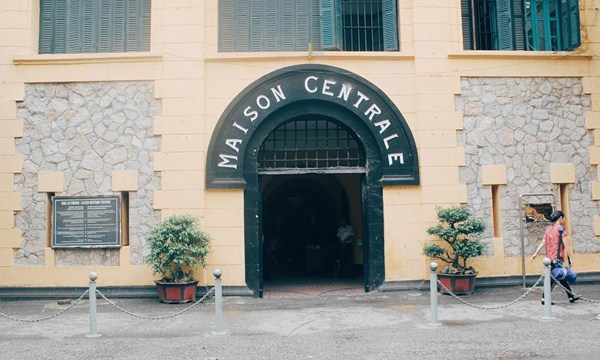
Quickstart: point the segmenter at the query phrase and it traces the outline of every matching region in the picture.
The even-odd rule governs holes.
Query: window
[[[336,123],[325,118],[300,118],[280,126],[271,132],[261,146],[258,157],[258,169],[262,172],[279,169],[314,169],[350,167],[355,168],[363,168],[366,162],[364,152],[355,138],[344,128]]]
[[[542,51],[565,51],[572,50],[580,45],[579,0],[461,0],[462,8],[462,21],[464,49],[469,50],[519,50]]]
[[[226,52],[283,51],[304,51],[309,49],[309,44],[315,50],[370,51],[395,51],[399,49],[398,38],[397,5],[395,0],[219,0],[219,51]]]
[[[150,22],[151,0],[40,0],[40,20],[39,53],[43,54],[62,53],[88,53],[113,52],[150,51]]]

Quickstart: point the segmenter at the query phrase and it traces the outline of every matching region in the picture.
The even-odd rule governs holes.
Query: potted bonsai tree
[[[456,294],[471,294],[474,288],[477,271],[466,264],[468,259],[482,255],[485,251],[485,245],[478,241],[477,236],[485,231],[486,226],[484,221],[473,216],[470,208],[465,205],[437,208],[438,224],[427,229],[427,233],[445,242],[444,247],[435,242],[427,243],[423,249],[423,254],[431,258],[440,260],[448,264],[438,275],[440,282],[449,290]]]
[[[157,287],[160,301],[167,303],[183,303],[195,300],[198,281],[193,279],[193,271],[201,265],[206,267],[206,258],[209,252],[210,244],[210,236],[200,229],[198,219],[188,214],[171,216],[156,226],[150,233],[148,239],[150,252],[146,259],[151,266],[154,274],[160,276],[160,280],[155,280]]]

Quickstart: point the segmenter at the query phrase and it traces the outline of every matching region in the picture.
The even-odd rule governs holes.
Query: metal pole
[[[438,313],[437,298],[438,294],[437,287],[437,275],[436,271],[439,265],[435,262],[431,262],[429,266],[431,271],[430,284],[430,293],[431,311],[431,315],[430,322],[426,325],[433,326],[441,326],[441,324],[438,320]]]
[[[552,304],[551,293],[551,273],[550,268],[551,260],[547,257],[543,259],[544,271],[544,316],[542,316],[542,319],[549,320],[556,319],[552,316],[552,312],[551,308]]]
[[[215,280],[215,330],[212,335],[223,335],[227,333],[223,330],[222,299],[222,278],[221,280],[222,273],[221,269],[215,269],[213,273]]]
[[[526,271],[525,253],[524,230],[524,223],[526,219],[522,216],[524,213],[523,208],[522,197],[526,194],[521,194],[519,197],[519,212],[520,234],[521,255],[522,277],[522,284],[523,288],[526,288]]]
[[[96,316],[97,312],[96,291],[96,279],[98,278],[98,274],[95,272],[91,272],[89,275],[89,290],[88,295],[89,299],[90,323],[90,333],[85,337],[91,338],[100,337],[101,335],[96,333]]]

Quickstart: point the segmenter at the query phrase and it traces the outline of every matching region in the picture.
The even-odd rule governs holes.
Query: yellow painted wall
[[[466,186],[459,181],[459,168],[465,165],[464,149],[457,144],[457,131],[462,130],[462,114],[455,110],[455,96],[461,92],[460,77],[582,77],[585,92],[592,96],[592,110],[587,115],[587,128],[600,137],[600,28],[595,20],[598,16],[598,1],[581,0],[582,46],[574,52],[463,51],[460,23],[460,1],[418,0],[399,0],[401,51],[396,53],[297,52],[291,53],[217,53],[217,0],[153,0],[151,51],[147,53],[37,55],[38,17],[37,0],[2,0],[0,4],[0,286],[84,286],[90,271],[99,272],[99,285],[151,285],[153,278],[149,267],[131,265],[128,246],[120,250],[120,266],[92,267],[55,267],[53,249],[47,248],[45,265],[41,267],[13,267],[13,251],[21,246],[21,233],[13,221],[14,213],[21,210],[23,194],[14,190],[14,174],[21,173],[23,160],[15,150],[14,141],[23,135],[23,122],[16,117],[17,102],[23,99],[25,83],[148,80],[154,82],[155,96],[162,102],[162,113],[154,119],[154,134],[161,137],[161,150],[153,155],[154,170],[162,175],[160,189],[152,195],[154,208],[163,218],[174,213],[188,212],[202,217],[202,226],[213,236],[214,242],[208,268],[197,273],[203,282],[210,282],[212,270],[217,267],[223,269],[224,285],[244,285],[244,253],[243,191],[206,190],[204,186],[206,153],[212,132],[220,116],[235,96],[258,78],[282,67],[299,64],[325,64],[347,69],[369,80],[389,96],[405,117],[417,142],[421,179],[421,186],[384,188],[385,256],[386,281],[415,280],[427,278],[429,260],[421,256],[421,248],[428,238],[424,230],[435,222],[435,207],[467,202]],[[472,260],[483,276],[521,275],[520,257],[504,257],[502,238],[493,239],[494,256]],[[596,271],[600,254],[576,254],[577,271]],[[593,167],[600,162],[600,149],[597,142],[589,149]],[[541,267],[528,260],[527,267],[533,273],[541,273]],[[600,218],[595,221],[596,235],[600,235]],[[600,201],[597,190],[592,197]]]

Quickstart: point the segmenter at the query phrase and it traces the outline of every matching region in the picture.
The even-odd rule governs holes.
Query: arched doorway
[[[270,198],[263,195],[270,189],[266,186],[272,179],[314,181],[317,176],[336,180],[343,184],[350,178],[354,185],[347,194],[355,197],[348,205],[361,208],[354,220],[360,227],[362,239],[364,286],[366,291],[374,290],[383,283],[385,275],[384,256],[383,185],[417,185],[419,181],[418,159],[414,139],[406,122],[391,100],[374,85],[365,79],[346,70],[329,66],[312,64],[287,67],[264,76],[250,85],[232,101],[221,117],[213,133],[207,154],[206,183],[207,189],[244,189],[244,232],[246,285],[257,296],[262,296],[262,282],[264,267],[264,229],[270,230],[271,222],[265,227],[264,205]],[[287,156],[291,153],[289,144],[282,147],[286,158],[272,157],[272,161],[283,161],[284,167],[265,168],[263,162],[270,159],[262,157],[270,136],[285,125],[319,121],[332,125],[331,129],[344,131],[347,138],[354,140],[364,163],[336,163],[340,155],[335,155],[322,162],[320,156],[311,166],[302,166]],[[287,201],[291,212],[312,208],[310,192],[319,194],[319,186],[306,186],[308,195],[297,198],[292,193]],[[322,150],[320,146],[308,149],[306,145],[292,150]],[[315,125],[326,133],[330,130],[329,125]],[[338,135],[324,137],[338,139]],[[329,182],[318,180],[319,185]],[[289,183],[281,189],[292,187]],[[300,242],[306,247],[310,243]]]

